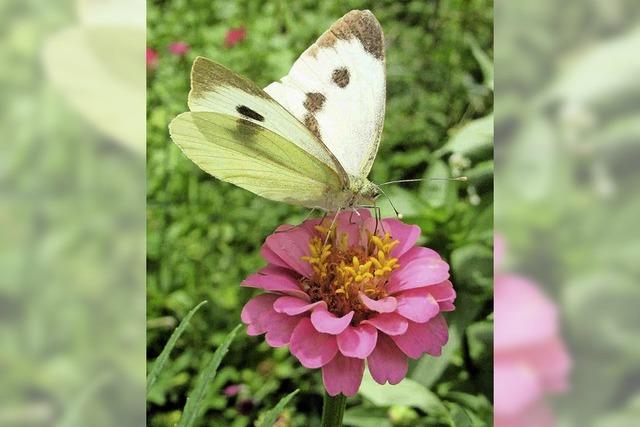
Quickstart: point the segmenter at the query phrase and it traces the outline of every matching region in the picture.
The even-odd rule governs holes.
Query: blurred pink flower
[[[185,42],[173,42],[169,47],[169,52],[177,56],[182,56],[186,54],[190,50],[190,46]]]
[[[158,66],[159,62],[159,58],[158,54],[154,49],[147,47],[146,50],[146,62],[147,68],[152,70],[156,68]]]
[[[224,43],[225,47],[230,48],[243,41],[246,37],[247,32],[245,27],[239,27],[237,28],[232,28],[228,30],[225,36]]]
[[[226,397],[231,397],[235,396],[244,390],[244,385],[242,384],[233,384],[224,388],[223,393]]]
[[[571,362],[558,330],[558,319],[556,307],[540,290],[536,284],[523,277],[502,272],[500,268],[505,246],[501,236],[496,236],[495,249],[495,258],[496,266],[494,296],[495,323],[494,328],[494,383],[495,427],[546,427],[555,425],[553,415],[545,400],[548,395],[566,390]]]
[[[419,226],[405,224],[395,219],[384,219],[376,225],[368,210],[360,210],[358,216],[348,212],[338,215],[335,226],[330,229],[331,221],[309,220],[296,227],[284,226],[267,238],[261,252],[269,265],[245,280],[243,286],[259,288],[269,292],[255,297],[246,304],[241,315],[250,335],[266,334],[266,342],[273,347],[290,346],[291,353],[307,368],[321,368],[326,391],[333,396],[342,393],[347,396],[354,396],[359,389],[366,361],[372,377],[379,383],[397,384],[405,377],[408,368],[407,357],[417,359],[424,353],[438,357],[448,338],[447,324],[441,312],[454,310],[455,291],[449,279],[449,266],[434,250],[414,245],[420,234]]]

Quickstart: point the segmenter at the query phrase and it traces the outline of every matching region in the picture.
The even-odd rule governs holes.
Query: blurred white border
[[[0,8],[0,23],[3,35],[0,45],[0,88],[3,92],[1,125],[4,142],[0,156],[0,318],[2,349],[0,353],[0,426],[139,426],[145,424],[145,235],[145,158],[145,0],[58,2],[26,0],[4,2]]]
[[[640,267],[640,236],[637,223],[640,216],[640,198],[637,190],[640,183],[640,87],[637,80],[640,73],[640,4],[634,1],[618,0],[512,2],[504,0],[495,5],[496,103],[496,162],[495,181],[496,191],[495,228],[509,244],[507,269],[530,280],[557,310],[558,333],[568,348],[573,364],[566,394],[542,396],[553,408],[544,422],[531,424],[531,419],[518,425],[607,426],[636,425],[640,398],[640,332]],[[524,299],[514,307],[526,312],[531,306]],[[543,312],[528,327],[540,329]],[[496,330],[510,325],[500,325],[500,312],[496,306]],[[514,379],[511,387],[520,388],[524,383]],[[496,413],[501,409],[497,400]]]

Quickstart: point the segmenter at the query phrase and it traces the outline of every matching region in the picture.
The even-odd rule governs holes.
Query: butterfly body
[[[370,11],[351,11],[331,26],[293,65],[288,75],[262,89],[250,81],[217,63],[201,57],[195,60],[191,76],[191,88],[188,101],[190,111],[175,118],[170,125],[171,137],[188,158],[209,174],[272,200],[329,211],[373,204],[381,191],[367,177],[377,152],[384,118],[385,88],[384,40],[379,23]]]
[[[371,206],[375,204],[376,198],[380,195],[380,191],[376,185],[365,178],[354,177],[350,177],[349,184],[338,191],[329,191],[321,203],[313,205],[306,204],[305,207],[312,208],[319,208],[330,212],[352,207]]]

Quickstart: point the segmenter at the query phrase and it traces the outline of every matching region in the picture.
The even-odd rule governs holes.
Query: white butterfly
[[[171,137],[188,158],[209,174],[269,199],[329,211],[373,204],[381,190],[367,179],[379,146],[385,111],[385,67],[383,31],[371,11],[356,11],[348,13],[332,25],[293,65],[288,75],[262,90],[250,81],[216,63],[201,57],[194,62],[191,77],[192,86],[188,101],[190,112],[179,115],[170,124]]]

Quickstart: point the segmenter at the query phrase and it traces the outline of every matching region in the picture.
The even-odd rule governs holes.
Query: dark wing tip
[[[347,39],[351,37],[356,37],[362,44],[366,51],[379,60],[384,60],[384,38],[382,29],[380,24],[374,15],[370,10],[352,10],[346,14],[333,25],[329,30],[338,38]]]

